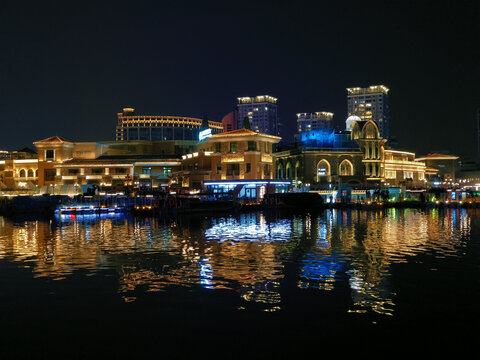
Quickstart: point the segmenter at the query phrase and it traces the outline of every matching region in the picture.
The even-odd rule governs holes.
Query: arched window
[[[352,163],[348,160],[346,160],[346,159],[342,161],[339,167],[339,174],[342,176],[352,176],[353,174],[353,167]]]
[[[300,163],[298,160],[295,165],[295,179],[298,179],[299,178],[300,168]]]
[[[27,173],[27,175],[30,179],[30,177],[34,177],[34,171],[33,169],[29,169]]]
[[[19,173],[19,177],[23,178],[26,177],[26,173],[24,169],[21,169]]]
[[[365,138],[369,139],[373,139],[377,138],[377,130],[374,124],[372,123],[367,123],[365,126],[364,130],[364,134]]]
[[[283,167],[281,163],[280,162],[277,166],[277,177],[280,179],[284,179],[284,172]]]
[[[317,163],[317,180],[321,178],[323,176],[329,176],[330,174],[330,165],[328,161],[324,159],[323,159]]]
[[[290,162],[289,161],[286,165],[286,179],[288,180],[292,179],[292,166]]]

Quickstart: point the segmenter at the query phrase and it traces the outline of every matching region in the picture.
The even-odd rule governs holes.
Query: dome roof
[[[359,117],[355,115],[351,115],[353,116],[349,116],[346,120],[346,130],[350,131],[352,128],[354,122],[358,121],[362,121],[363,120]]]

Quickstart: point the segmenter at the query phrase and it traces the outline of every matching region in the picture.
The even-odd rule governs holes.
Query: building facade
[[[404,186],[421,188],[425,187],[426,178],[425,174],[426,170],[426,166],[424,162],[420,161],[416,161],[414,153],[410,152],[387,149],[385,151],[385,185],[390,186]]]
[[[416,161],[424,162],[429,169],[436,169],[437,171],[434,175],[437,181],[448,181],[452,182],[456,180],[457,162],[459,157],[453,155],[434,153],[430,153],[425,156],[416,159]]]
[[[343,185],[360,186],[375,186],[387,183],[391,186],[405,185],[412,187],[424,185],[425,171],[425,164],[415,161],[415,154],[391,150],[385,147],[386,140],[381,137],[377,124],[371,120],[366,121],[351,116],[346,120],[346,131],[338,131],[327,129],[314,130],[301,133],[297,148],[280,151],[275,154],[276,162],[276,178],[288,180],[298,187],[309,185],[313,188],[322,188],[333,186],[338,187]]]
[[[251,125],[251,129],[256,132],[275,136],[279,136],[280,131],[277,113],[277,99],[268,95],[259,95],[261,96],[249,97],[241,97],[237,98],[238,101],[237,106],[238,114],[237,129],[243,129],[243,122],[245,117],[249,118]]]
[[[9,158],[0,159],[0,190],[17,190],[34,189],[38,184],[38,161],[36,153],[26,152],[12,152]]]
[[[118,141],[132,141],[136,140],[155,141],[165,141],[169,140],[186,141],[198,141],[201,128],[204,120],[196,118],[173,116],[157,116],[135,115],[134,108],[124,108],[122,112],[117,114],[117,122],[115,139]],[[221,122],[208,121],[208,126],[212,129],[212,133],[218,133],[223,131],[223,126]]]
[[[390,119],[389,100],[388,95],[389,89],[383,85],[377,85],[366,88],[362,88],[358,87],[354,88],[347,88],[347,106],[348,116],[357,116],[366,121],[370,120],[375,121],[379,129],[381,137],[388,140],[390,136],[390,131],[389,127]]]
[[[243,128],[232,131],[213,135],[198,146],[198,151],[183,156],[181,170],[172,174],[172,182],[184,188],[197,189],[206,188],[214,193],[225,193],[237,189],[239,197],[260,200],[266,192],[275,191],[276,186],[287,186],[288,182],[281,182],[275,181],[275,166],[273,152],[273,145],[279,142],[282,138],[275,136],[256,132]]]
[[[160,142],[136,141],[105,142],[101,143],[93,142],[79,142],[75,143],[59,137],[55,136],[34,143],[38,150],[38,186],[62,185],[96,185],[108,189],[112,189],[126,185],[141,188],[160,188],[168,186],[168,180],[171,172],[180,166],[180,156],[175,155],[175,141]]]
[[[238,125],[238,110],[236,109],[224,116],[222,119],[223,128],[225,132],[236,130]]]
[[[320,129],[329,129],[333,128],[333,113],[329,112],[317,112],[313,113],[297,113],[297,130],[299,133],[302,132]]]

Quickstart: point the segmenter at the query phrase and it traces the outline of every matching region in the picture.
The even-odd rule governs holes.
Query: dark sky
[[[475,111],[480,105],[480,7],[477,1],[289,1],[170,1],[76,0],[46,1],[0,0],[0,148],[13,150],[32,145],[33,141],[54,135],[62,136],[74,141],[113,140],[117,113],[124,107],[134,107],[137,114],[207,117],[217,121],[234,108],[236,97],[269,94],[279,99],[279,114],[284,127],[282,135],[288,140],[292,139],[297,112],[332,111],[338,124],[343,126],[346,115],[346,88],[382,84],[390,87],[391,133],[397,136],[400,148],[423,153],[442,150],[473,157],[475,150]]]

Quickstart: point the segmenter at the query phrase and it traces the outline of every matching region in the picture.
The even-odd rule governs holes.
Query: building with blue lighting
[[[386,139],[382,138],[377,123],[372,120],[363,120],[356,116],[350,116],[346,121],[346,130],[321,129],[302,132],[296,135],[297,142],[295,147],[275,153],[277,178],[291,181],[297,187],[308,185],[322,189],[334,187],[349,186],[358,187],[382,185],[393,186],[403,185],[413,187],[425,186],[425,164],[419,161],[415,161],[415,154],[410,152],[392,150],[385,146]]]

